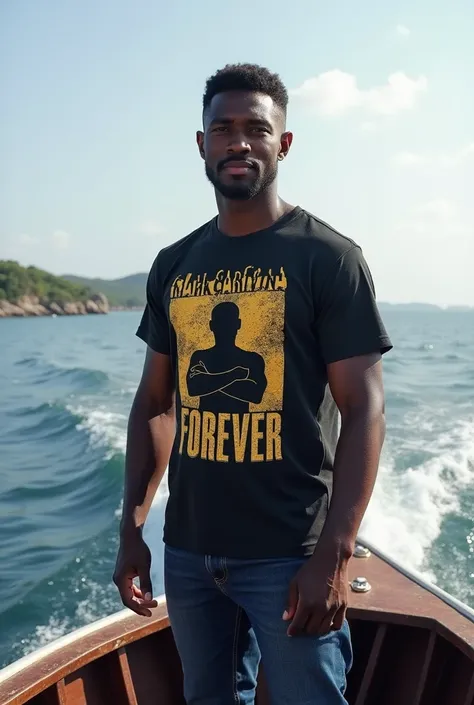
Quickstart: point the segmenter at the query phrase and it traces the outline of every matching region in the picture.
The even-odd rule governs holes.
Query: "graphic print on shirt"
[[[176,278],[170,290],[170,319],[177,337],[178,377],[181,408],[179,453],[188,457],[219,462],[262,462],[282,459],[281,429],[281,414],[283,403],[285,296],[287,281],[283,267],[276,273],[249,266],[243,271],[218,271],[215,276],[187,274]]]

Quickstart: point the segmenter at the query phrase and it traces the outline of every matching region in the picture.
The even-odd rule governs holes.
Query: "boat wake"
[[[453,515],[464,518],[466,529],[464,540],[469,544],[474,542],[472,537],[474,532],[472,513],[474,498],[474,418],[457,421],[450,431],[442,431],[436,437],[436,422],[432,418],[428,421],[419,418],[413,427],[418,431],[417,437],[389,440],[372,499],[363,521],[361,534],[381,550],[408,569],[419,571],[426,578],[472,606],[474,602],[474,565],[468,566],[469,557],[474,558],[472,549],[448,562],[442,546],[446,525]],[[427,442],[422,423],[428,424],[424,427],[434,439]],[[407,463],[408,458],[418,462]]]

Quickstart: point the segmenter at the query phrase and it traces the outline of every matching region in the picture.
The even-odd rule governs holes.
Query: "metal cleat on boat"
[[[363,593],[369,592],[371,589],[371,585],[365,577],[356,577],[350,584],[351,588],[354,592]]]
[[[356,544],[353,554],[354,557],[359,558],[367,558],[371,556],[371,553],[369,549],[364,546],[360,544]]]

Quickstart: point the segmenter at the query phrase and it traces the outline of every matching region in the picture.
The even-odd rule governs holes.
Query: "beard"
[[[256,170],[251,173],[252,179],[245,178],[233,177],[234,183],[223,183],[218,174],[206,162],[205,167],[205,172],[208,179],[215,189],[225,198],[232,200],[238,200],[242,201],[251,200],[267,189],[270,185],[276,179],[278,170],[277,163],[268,167],[266,171],[262,173]]]

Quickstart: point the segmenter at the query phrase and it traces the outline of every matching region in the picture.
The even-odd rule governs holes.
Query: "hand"
[[[150,608],[156,607],[157,603],[152,596],[152,586],[150,574],[151,562],[151,553],[141,534],[141,530],[137,529],[126,537],[122,537],[116,563],[113,580],[117,587],[124,605],[141,616],[152,616]],[[141,587],[136,586],[133,581],[137,576]]]
[[[189,377],[192,378],[197,375],[200,374],[209,374],[209,373],[205,365],[202,361],[199,361],[198,364],[197,364],[192,367],[191,368]]]
[[[284,621],[291,621],[287,631],[288,637],[303,634],[322,636],[342,628],[346,614],[348,599],[348,579],[347,568],[348,560],[341,558],[336,550],[321,550],[317,547],[312,557],[304,564],[290,584],[287,608],[283,615]]]

